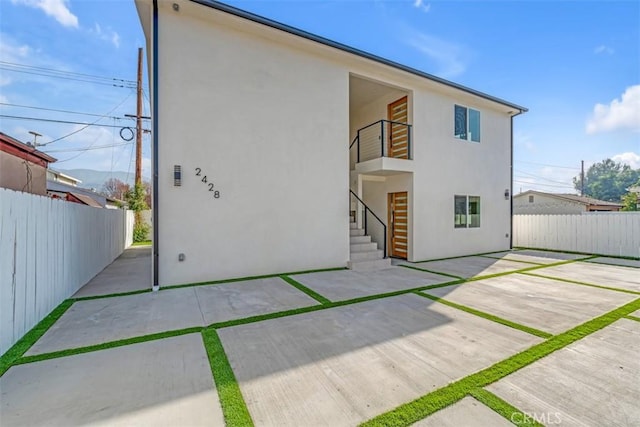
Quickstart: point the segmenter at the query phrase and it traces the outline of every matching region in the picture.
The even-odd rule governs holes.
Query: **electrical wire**
[[[80,73],[78,73],[62,70],[58,70],[50,68],[40,67],[14,63],[4,61],[0,61],[0,69],[7,71],[57,78],[117,87],[132,88],[136,88],[136,82],[131,80]]]
[[[54,119],[50,119],[34,117],[19,116],[7,115],[0,115],[0,117],[8,119],[38,121],[65,124],[74,124],[91,126],[112,127],[121,128],[124,126],[103,125],[95,123],[88,123],[84,122],[70,121]],[[106,116],[101,116],[101,118],[106,118]],[[46,145],[44,144],[37,144],[40,145]],[[49,144],[50,142],[46,143]]]
[[[87,151],[107,148],[125,146],[133,144],[133,142],[126,142],[124,143],[116,143],[96,146],[79,148],[65,149],[44,150],[42,151],[48,154],[50,153],[71,152]]]
[[[99,117],[110,118],[119,120],[123,119],[122,117],[110,116],[104,116],[100,114],[73,111],[41,107],[32,106],[15,104],[0,102],[0,105],[8,106],[13,107],[33,109],[37,110],[50,111],[71,114]],[[131,118],[127,117],[128,119],[134,120],[136,118]],[[77,122],[76,124],[82,124]]]
[[[580,167],[575,167],[563,166],[547,164],[541,163],[531,162],[519,160],[515,160],[515,163],[522,163],[536,165],[551,167],[566,169],[574,170],[576,171],[580,171]]]
[[[565,189],[570,188],[574,189],[572,185],[558,185],[539,183],[533,183],[529,181],[522,181],[515,179],[514,179],[513,183],[525,184],[531,186],[540,186],[557,188],[561,188]]]
[[[536,175],[516,169],[514,172],[516,174],[523,174],[537,179],[541,179],[545,181],[557,184],[565,184],[565,182],[557,181],[544,177]]]

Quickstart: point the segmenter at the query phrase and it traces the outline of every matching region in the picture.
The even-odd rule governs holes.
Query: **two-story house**
[[[526,111],[524,107],[259,16],[210,0],[135,1],[147,40],[153,117],[154,233],[154,285],[161,285],[342,266],[375,268],[386,255],[413,261],[509,249],[511,234],[511,178],[513,117]]]

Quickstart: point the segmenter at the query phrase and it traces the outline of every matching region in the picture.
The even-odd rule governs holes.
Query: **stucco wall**
[[[306,52],[304,47],[277,44],[269,40],[267,28],[259,37],[216,23],[218,12],[191,3],[180,2],[180,13],[171,9],[171,4],[160,2],[159,59],[159,220],[159,280],[161,285],[300,270],[344,266],[349,258],[348,221],[348,73],[332,62]],[[181,188],[173,185],[173,165],[182,165],[183,175]],[[212,183],[221,196],[217,200],[207,186]],[[179,253],[185,254],[185,261],[178,262]],[[200,182],[206,174],[208,183]],[[201,177],[194,176],[200,167]]]
[[[40,195],[46,195],[46,168],[30,162],[26,162],[22,159],[0,150],[0,187],[6,188],[18,191],[22,191]],[[31,177],[30,184],[28,181],[28,170],[30,171]]]
[[[514,214],[570,214],[586,212],[586,206],[582,204],[557,198],[538,194],[533,194],[533,202],[529,204],[529,194],[523,194],[514,196]]]

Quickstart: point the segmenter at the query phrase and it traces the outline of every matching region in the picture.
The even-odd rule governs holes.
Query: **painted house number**
[[[212,192],[215,199],[217,199],[221,197],[220,191],[214,189],[214,183],[208,181],[207,175],[202,173],[202,169],[196,166],[195,171],[195,176],[201,177],[201,182],[204,183],[207,187],[209,192]]]

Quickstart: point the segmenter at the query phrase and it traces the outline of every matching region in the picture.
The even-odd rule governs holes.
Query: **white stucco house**
[[[378,260],[388,255],[414,261],[508,249],[511,244],[512,145],[513,117],[527,111],[524,107],[235,8],[210,0],[135,1],[146,37],[153,118],[154,232],[154,286],[246,276],[337,267],[368,268],[386,264]]]
[[[514,210],[514,214],[578,214],[588,212],[613,212],[620,211],[623,205],[618,203],[600,200],[585,196],[571,194],[557,193],[549,193],[530,190],[515,195],[513,200]]]

